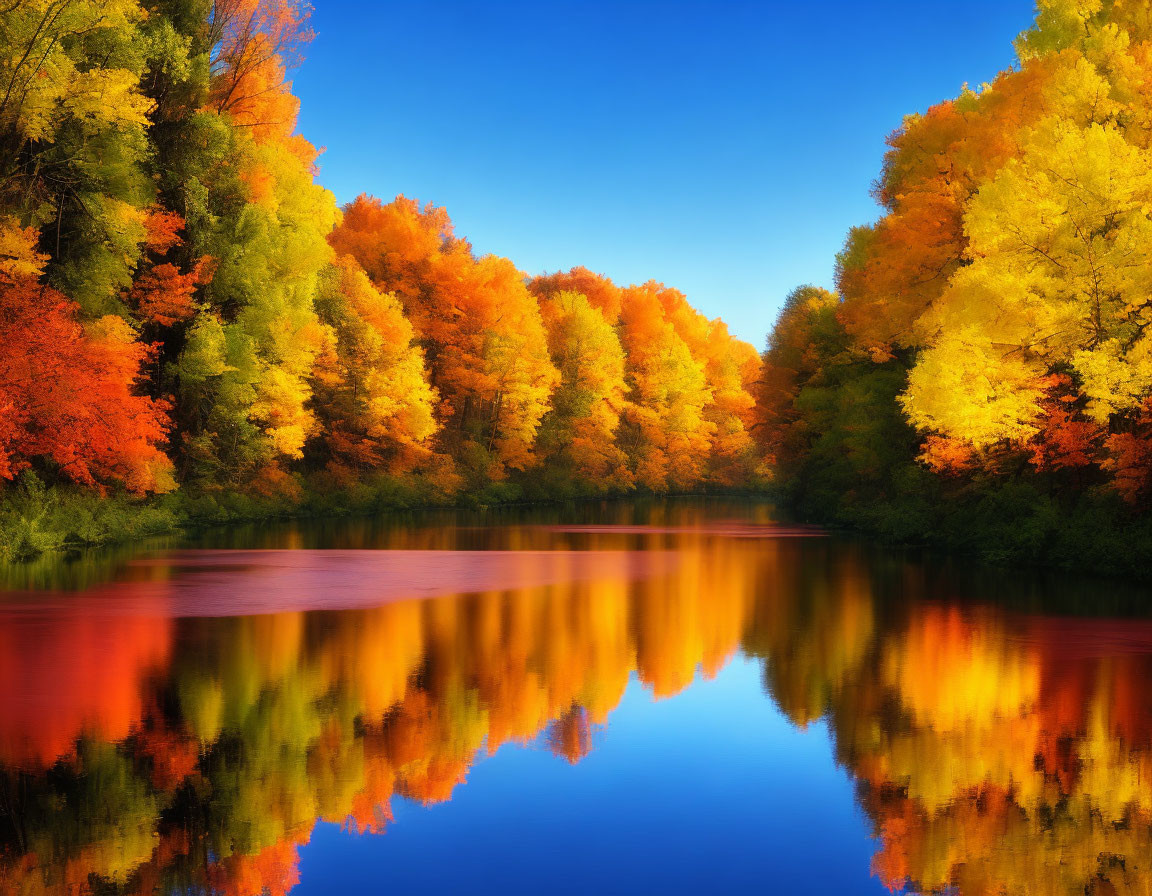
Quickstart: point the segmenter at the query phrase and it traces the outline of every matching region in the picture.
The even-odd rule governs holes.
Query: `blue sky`
[[[784,3],[704,2],[499,2],[313,0],[316,38],[294,80],[302,103],[300,131],[325,150],[320,178],[342,204],[364,191],[389,199],[400,193],[444,206],[478,252],[505,255],[530,274],[584,265],[625,284],[654,278],[681,289],[706,315],[724,317],[737,335],[760,346],[787,291],[805,281],[830,286],[834,259],[849,227],[877,217],[869,189],[879,170],[886,136],[908,114],[988,79],[1013,63],[1011,40],[1032,19],[1032,0]]]

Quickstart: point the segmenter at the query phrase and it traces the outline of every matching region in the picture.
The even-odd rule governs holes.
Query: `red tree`
[[[62,474],[78,483],[101,488],[116,482],[135,494],[171,489],[171,463],[158,446],[165,438],[168,423],[165,404],[134,393],[141,366],[152,350],[139,342],[127,322],[116,316],[104,317],[85,328],[78,319],[78,306],[57,291],[40,283],[37,276],[42,261],[31,249],[33,234],[1,225],[4,246],[17,245],[17,250],[0,258],[0,388],[0,478],[10,479],[38,458],[46,458],[58,465]]]

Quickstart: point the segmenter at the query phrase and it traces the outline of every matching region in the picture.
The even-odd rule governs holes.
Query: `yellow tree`
[[[318,358],[312,377],[314,404],[321,423],[321,450],[330,470],[339,474],[353,474],[358,470],[406,471],[429,453],[428,442],[436,429],[434,414],[436,395],[426,378],[422,353],[413,343],[413,330],[394,295],[380,293],[352,257],[342,256],[322,273],[315,306],[322,322],[330,329],[333,339]]]
[[[753,346],[731,336],[725,323],[719,319],[710,320],[690,305],[686,297],[678,290],[665,288],[658,293],[665,315],[697,361],[702,364],[710,396],[702,414],[711,427],[709,452],[705,478],[728,487],[745,481],[757,465],[751,431],[753,423],[755,400],[748,386],[756,380],[757,352]]]
[[[624,289],[621,319],[621,339],[626,351],[628,378],[631,392],[621,441],[632,462],[637,484],[655,491],[690,487],[701,482],[716,426],[705,417],[705,409],[712,399],[703,363],[697,360],[666,314],[661,298],[665,286],[650,282]]]
[[[903,404],[914,424],[981,447],[1031,436],[1036,430],[1048,374],[1063,368],[1074,373],[1087,400],[1087,414],[1102,423],[1115,414],[1136,411],[1152,388],[1152,343],[1147,329],[1152,320],[1152,273],[1147,264],[1147,247],[1152,241],[1152,154],[1127,142],[1118,128],[1094,124],[1083,128],[1065,120],[1050,120],[1033,132],[1022,158],[1011,163],[973,198],[965,219],[971,263],[956,273],[939,303],[923,317],[928,344],[911,373]]]
[[[184,189],[193,244],[208,251],[218,262],[204,305],[191,325],[177,365],[181,416],[188,431],[183,444],[191,475],[207,483],[249,483],[262,490],[291,488],[285,466],[302,457],[305,444],[318,429],[311,403],[311,373],[330,337],[313,308],[320,274],[333,259],[327,240],[338,214],[333,195],[315,182],[317,149],[294,132],[298,104],[284,78],[284,66],[293,60],[279,55],[308,39],[303,7],[287,0],[219,0],[208,25],[212,47],[212,75],[207,108],[197,113],[228,144],[227,161],[201,173],[208,183],[192,182]]]
[[[626,457],[616,443],[617,430],[626,404],[625,359],[619,338],[602,313],[581,293],[563,291],[541,300],[541,310],[547,331],[550,355],[561,377],[552,398],[552,408],[541,427],[540,448],[550,462],[562,464],[587,485],[600,492],[628,487],[632,483]]]

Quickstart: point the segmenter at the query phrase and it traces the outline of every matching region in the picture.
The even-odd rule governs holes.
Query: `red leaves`
[[[1055,374],[1046,378],[1048,394],[1041,404],[1043,413],[1038,420],[1039,430],[1023,445],[1007,445],[997,451],[981,453],[976,451],[965,440],[936,435],[926,437],[919,459],[934,472],[943,475],[961,475],[978,469],[995,467],[997,458],[1004,458],[1021,449],[1026,453],[1029,461],[1038,471],[1078,470],[1092,468],[1101,463],[1101,449],[1107,432],[1104,428],[1084,415],[1084,399],[1070,376],[1063,374]]]
[[[197,310],[193,297],[197,289],[211,282],[215,269],[215,261],[209,255],[198,259],[187,273],[182,272],[177,265],[166,261],[155,264],[138,275],[130,292],[130,300],[139,317],[145,321],[168,327],[192,318]],[[184,229],[185,221],[179,214],[157,207],[150,212],[145,222],[147,234],[145,248],[156,258],[164,258],[173,250],[183,246],[184,240],[179,234]]]
[[[87,330],[78,322],[76,304],[30,277],[13,278],[0,274],[0,360],[0,475],[10,479],[40,456],[52,460],[67,478],[99,489],[116,482],[135,494],[171,489],[171,464],[157,446],[164,440],[168,426],[165,403],[134,394],[140,368],[150,353],[123,319],[111,316],[96,321]]]
[[[181,245],[183,241],[178,233],[184,229],[185,223],[184,218],[177,213],[169,211],[159,206],[150,210],[145,220],[145,227],[147,235],[145,246],[149,251],[159,255],[163,255],[176,246]]]
[[[1131,431],[1110,435],[1106,443],[1110,456],[1103,466],[1112,472],[1116,489],[1128,501],[1134,504],[1152,494],[1152,399],[1148,399],[1145,404]]]
[[[1045,413],[1040,430],[1029,443],[1030,461],[1038,470],[1057,470],[1089,467],[1097,463],[1104,432],[1098,424],[1084,417],[1080,405],[1083,400],[1067,375],[1048,376],[1049,397],[1042,402]]]
[[[211,281],[214,266],[212,258],[201,258],[190,272],[183,273],[172,263],[160,264],[140,276],[135,283],[131,294],[139,316],[143,319],[166,327],[191,318],[197,312],[193,297],[196,290]]]

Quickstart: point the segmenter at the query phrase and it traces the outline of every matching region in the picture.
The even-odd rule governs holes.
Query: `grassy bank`
[[[235,524],[283,520],[365,516],[393,511],[455,507],[470,508],[522,505],[545,505],[587,500],[653,497],[651,492],[589,493],[570,485],[563,489],[556,481],[494,483],[479,491],[447,496],[421,477],[396,478],[381,476],[335,490],[329,482],[299,477],[293,489],[263,496],[224,491],[194,493],[187,491],[142,499],[120,494],[103,495],[65,485],[45,486],[37,476],[26,473],[0,497],[0,563],[21,564],[52,555]],[[761,496],[765,492],[743,489],[731,494]]]
[[[448,504],[421,481],[402,483],[385,477],[336,492],[322,492],[301,481],[299,489],[274,495],[256,496],[224,491],[195,494],[187,492],[141,499],[121,494],[98,495],[93,492],[63,485],[47,487],[35,475],[25,474],[16,487],[7,490],[0,501],[0,562],[22,563],[44,555],[131,541],[214,526],[266,520],[358,514]]]

